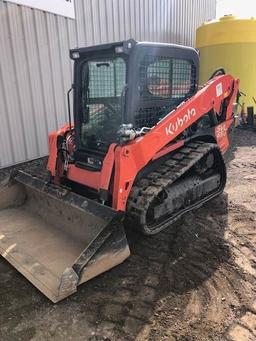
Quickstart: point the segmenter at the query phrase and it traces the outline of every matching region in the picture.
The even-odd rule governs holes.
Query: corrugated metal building
[[[78,46],[84,46],[132,38],[139,40],[176,43],[193,46],[196,28],[205,21],[215,17],[216,9],[216,0],[75,0],[76,20],[0,0],[0,113],[1,117],[0,132],[0,168],[46,155],[47,151],[48,132],[62,126],[67,120],[66,92],[70,87],[72,79],[72,65],[69,59],[69,49]]]

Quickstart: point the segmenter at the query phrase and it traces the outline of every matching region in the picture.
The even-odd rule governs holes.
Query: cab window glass
[[[194,66],[191,61],[187,60],[158,56],[150,56],[146,55],[141,63],[140,72],[140,83],[141,97],[145,99],[149,99],[153,97],[157,97],[161,99],[165,99],[171,98],[175,99],[184,98],[189,95],[189,93],[194,91],[196,85],[195,83],[196,75]]]

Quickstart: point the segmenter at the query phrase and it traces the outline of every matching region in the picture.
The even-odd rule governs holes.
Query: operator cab
[[[118,143],[118,137],[117,132],[122,124],[128,124],[135,129],[151,128],[186,99],[194,95],[198,86],[198,67],[199,61],[198,54],[195,49],[179,45],[139,42],[130,40],[121,42],[76,49],[70,51],[71,58],[75,61],[74,84],[74,118],[76,147],[75,158],[78,165],[93,170],[100,170],[105,156],[111,143]]]

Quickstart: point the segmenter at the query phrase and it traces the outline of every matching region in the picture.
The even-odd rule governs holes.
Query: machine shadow
[[[164,265],[162,274],[164,277],[165,286],[167,291],[173,291],[179,293],[195,288],[212,275],[220,263],[224,262],[230,257],[228,245],[225,243],[224,236],[225,230],[228,224],[228,196],[226,193],[221,196],[211,201],[200,208],[189,213],[177,222],[175,226],[170,228],[155,236],[148,238],[141,237],[128,234],[132,253]],[[192,270],[193,266],[196,268],[202,268],[202,276],[195,276]],[[147,251],[143,257],[144,247],[153,250],[152,254]],[[155,259],[151,256],[155,251],[158,254]]]

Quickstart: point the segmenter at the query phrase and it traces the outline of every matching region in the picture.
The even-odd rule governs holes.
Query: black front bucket
[[[112,209],[62,188],[50,185],[39,179],[20,171],[15,175],[2,183],[0,189],[0,254],[7,260],[53,302],[57,302],[77,291],[77,286],[123,262],[130,254],[122,222],[122,215]]]

